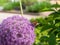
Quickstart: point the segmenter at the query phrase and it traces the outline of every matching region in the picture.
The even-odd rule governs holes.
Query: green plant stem
[[[20,1],[20,3],[21,15],[23,15],[23,12],[21,0]]]

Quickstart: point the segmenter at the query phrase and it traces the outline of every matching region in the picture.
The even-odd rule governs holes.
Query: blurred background
[[[58,2],[58,4],[60,4],[60,1],[59,0],[22,0],[21,2],[22,2],[22,7],[23,7],[23,10],[25,13],[28,13],[29,12],[30,13],[30,12],[40,12],[40,11],[43,11],[45,7],[51,8],[49,6],[47,6],[48,4],[47,3],[56,4],[56,1]],[[20,13],[19,11],[20,11],[20,3],[19,0],[0,0],[0,11],[2,11],[2,12],[15,12],[15,13]],[[45,3],[43,1],[45,1]],[[43,5],[41,6],[41,5]],[[36,8],[36,7],[38,7]],[[44,4],[43,3],[44,3]],[[44,5],[45,4],[45,5]],[[50,5],[50,4],[49,4]]]
[[[60,45],[60,0],[21,0],[23,12],[23,16],[30,20],[31,22],[35,27],[35,31],[36,37],[35,41],[33,45]],[[20,0],[0,0],[0,22],[2,22],[5,18],[16,15],[21,15],[21,9],[20,4]]]

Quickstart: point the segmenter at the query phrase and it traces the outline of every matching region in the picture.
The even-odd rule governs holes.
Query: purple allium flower
[[[0,45],[32,45],[34,42],[35,37],[34,30],[34,26],[30,23],[31,22],[23,17],[18,16],[14,16],[12,17],[8,17],[7,19],[3,20],[3,21],[0,26]]]

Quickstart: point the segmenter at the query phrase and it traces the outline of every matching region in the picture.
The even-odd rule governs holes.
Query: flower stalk
[[[22,5],[22,1],[20,0],[20,3],[21,15],[23,15],[23,10]]]

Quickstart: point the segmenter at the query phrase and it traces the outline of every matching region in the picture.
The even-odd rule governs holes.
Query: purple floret
[[[30,21],[23,17],[18,16],[15,16],[11,17],[6,18],[8,19],[3,20],[3,21],[0,26],[0,45],[32,45],[34,42],[35,36],[34,31],[34,27],[30,22]]]

